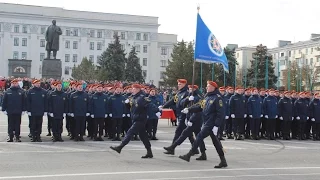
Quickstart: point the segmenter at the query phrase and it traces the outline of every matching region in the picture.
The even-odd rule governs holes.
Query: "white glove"
[[[105,118],[109,117],[107,116],[109,115],[105,114]]]
[[[185,125],[188,126],[188,121],[189,120],[185,119]]]
[[[125,117],[127,115],[123,114],[122,117]]]
[[[231,118],[235,118],[235,115],[233,114],[231,114]]]
[[[188,108],[184,108],[181,112],[185,114],[187,114],[189,112]]]
[[[49,113],[50,118],[51,117],[54,117],[53,113]]]
[[[225,116],[225,119],[229,119],[229,116]]]
[[[295,118],[298,120],[300,120],[300,117],[298,116]]]
[[[94,115],[92,113],[91,118],[94,118]]]
[[[31,116],[31,112],[27,112],[28,116]]]
[[[125,104],[128,104],[130,102],[129,99],[126,99],[125,102]]]
[[[110,115],[108,116],[112,118],[112,114],[108,114]]]
[[[22,114],[23,116],[25,113],[25,111],[23,111]]]
[[[244,114],[244,118],[248,117],[247,116],[247,114]]]
[[[248,116],[251,118],[253,118],[253,116],[251,115]]]
[[[7,111],[3,111],[4,114],[7,115]]]
[[[43,116],[47,116],[47,111],[46,113],[45,111]]]
[[[74,113],[70,113],[70,116],[73,117],[74,117]]]
[[[159,111],[162,111],[163,107],[164,106],[160,106],[158,107]]]
[[[156,115],[158,118],[161,118],[161,113],[159,112],[157,112]]]
[[[127,114],[127,117],[130,117],[130,114]]]
[[[280,120],[283,120],[283,117],[279,117]]]
[[[214,126],[212,130],[214,135],[217,136],[218,131],[218,127]]]
[[[276,118],[278,118],[277,114],[275,117]]]
[[[310,120],[314,122],[315,120],[315,118],[313,118]]]
[[[90,113],[86,113],[86,116],[89,117],[90,115]]]
[[[292,117],[292,121],[294,118],[295,117]]]
[[[193,101],[194,100],[194,96],[190,96],[189,99],[189,101]]]
[[[2,111],[2,106],[0,106],[0,111]]]
[[[63,113],[63,117],[66,117],[66,113]]]
[[[268,115],[265,115],[265,118],[268,119]]]
[[[307,120],[309,120],[309,117],[307,117]]]
[[[263,117],[262,113],[260,117]]]
[[[192,122],[188,121],[187,124],[187,126],[191,127],[193,124]]]

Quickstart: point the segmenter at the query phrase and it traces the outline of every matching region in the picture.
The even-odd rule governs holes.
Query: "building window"
[[[291,57],[291,51],[289,51],[288,54],[289,57]]]
[[[97,62],[99,62],[99,61],[101,57],[101,56],[98,55],[97,58]]]
[[[39,69],[39,74],[42,74],[42,66],[40,64]]]
[[[143,58],[143,66],[147,66],[147,58]]]
[[[160,79],[165,79],[165,72],[161,71],[160,72]]]
[[[71,69],[67,66],[65,66],[65,70],[64,74],[67,75],[71,74],[70,73],[69,70]]]
[[[70,62],[70,54],[65,54],[65,62]]]
[[[167,48],[163,47],[161,49],[161,55],[167,55]]]
[[[44,34],[45,34],[46,28],[45,27],[41,27],[41,32],[39,33]]]
[[[313,65],[313,58],[310,58],[310,65]]]
[[[143,53],[147,53],[147,45],[143,45]]]
[[[123,50],[125,50],[125,45],[123,44],[121,44],[121,50],[125,51]]]
[[[19,59],[19,52],[18,51],[14,51],[13,54],[13,59]]]
[[[238,54],[237,52],[236,57],[239,58],[239,53]]]
[[[318,57],[317,58],[317,62],[319,62],[320,60],[320,56]]]
[[[45,47],[45,41],[46,40],[42,39],[40,41],[40,47]]]
[[[25,33],[27,33],[27,26],[23,26],[22,32]]]
[[[19,38],[14,38],[14,46],[19,46]]]
[[[70,47],[70,41],[66,41],[65,44],[65,48],[69,49]]]
[[[78,29],[74,29],[73,32],[73,36],[78,36]]]
[[[19,25],[15,25],[14,27],[14,31],[15,33],[19,33]]]
[[[98,31],[97,33],[97,37],[100,38],[102,38],[102,31]]]
[[[93,63],[94,61],[94,56],[92,55],[89,56],[89,61]]]
[[[284,53],[281,53],[280,56],[283,57],[284,57]]]
[[[141,40],[141,33],[137,33],[136,36],[136,40]]]
[[[300,49],[298,54],[301,54],[301,50]]]
[[[142,74],[145,79],[147,76],[147,70],[142,70]]]
[[[77,41],[73,41],[73,49],[78,49],[78,42]]]
[[[124,41],[125,37],[125,32],[121,32],[121,39],[123,39]]]
[[[143,39],[144,41],[148,41],[148,34],[146,33],[143,34]]]
[[[66,36],[70,36],[70,30],[67,29],[66,32]]]
[[[306,65],[308,65],[308,59],[306,59],[305,62]]]
[[[114,35],[113,33],[114,36],[118,36],[118,31],[114,31]]]
[[[90,50],[94,50],[94,42],[90,42]]]
[[[40,61],[43,61],[45,57],[45,53],[40,53]]]
[[[76,63],[77,61],[77,54],[74,54],[73,57],[73,62]]]
[[[103,43],[99,42],[97,44],[97,50],[102,50],[102,44]]]
[[[22,52],[22,54],[21,58],[23,59],[27,59],[27,52]]]
[[[22,38],[22,46],[27,46],[27,38]]]
[[[95,30],[90,30],[90,37],[93,38],[95,37]]]
[[[135,51],[138,52],[140,52],[140,45],[136,45],[135,47]]]
[[[308,48],[306,48],[305,50],[306,56],[308,53]]]
[[[161,60],[161,67],[166,67],[166,62],[168,61],[164,60]]]
[[[313,54],[313,49],[312,47],[310,53]]]

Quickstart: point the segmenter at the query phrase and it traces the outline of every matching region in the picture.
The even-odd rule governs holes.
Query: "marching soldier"
[[[191,150],[185,155],[179,157],[179,158],[189,162],[192,155],[194,155],[199,145],[203,142],[204,138],[210,136],[215,147],[220,157],[221,162],[213,168],[222,168],[227,167],[227,163],[224,155],[223,148],[221,143],[217,137],[219,128],[221,124],[221,122],[224,117],[223,100],[218,90],[218,85],[212,81],[207,81],[207,93],[203,101],[188,108],[183,109],[182,112],[185,113],[191,112],[192,113],[203,112],[204,121],[201,130],[192,146]]]
[[[141,90],[141,86],[138,84],[133,84],[132,87],[132,98],[130,103],[129,99],[125,100],[125,102],[129,108],[130,105],[131,111],[131,115],[133,123],[133,124],[126,135],[122,142],[119,146],[111,146],[110,148],[120,154],[124,146],[128,144],[134,135],[135,134],[139,134],[139,136],[144,145],[147,150],[147,154],[146,155],[141,157],[142,158],[153,158],[153,154],[151,149],[151,145],[145,128],[147,120],[147,109],[149,108],[153,108],[155,112],[156,111],[159,111],[157,107],[151,107],[154,106],[149,102],[151,102],[144,94]]]
[[[151,140],[159,140],[156,138],[156,134],[158,125],[158,121],[161,115],[161,113],[159,112],[156,113],[151,110],[153,109],[148,109],[148,116],[147,129],[148,135]],[[151,88],[149,92],[149,98],[151,101],[151,103],[158,107],[161,105],[160,102],[160,100],[156,93],[156,89],[152,88]]]
[[[19,80],[15,79],[11,81],[11,86],[4,94],[2,106],[2,110],[8,117],[8,137],[7,142],[13,142],[13,138],[15,135],[15,141],[17,142],[21,142],[20,138],[21,120],[21,115],[25,110],[25,95],[23,90],[19,87],[18,81]]]
[[[285,91],[284,93],[284,97],[280,99],[278,106],[279,108],[279,112],[278,110],[279,116],[279,120],[282,121],[282,136],[283,140],[288,140],[292,139],[290,137],[291,124],[294,117],[293,110],[294,109],[292,101],[290,97],[290,93],[289,91]]]

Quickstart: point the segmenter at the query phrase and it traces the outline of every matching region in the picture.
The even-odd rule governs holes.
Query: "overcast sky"
[[[261,43],[267,45],[269,48],[276,47],[278,40],[290,40],[293,42],[308,40],[311,33],[320,33],[320,0],[103,0],[91,0],[87,1],[73,0],[0,0],[0,2],[14,3],[45,6],[60,7],[67,9],[76,10],[101,12],[153,16],[158,16],[160,25],[159,32],[163,33],[178,34],[178,40],[183,39],[189,41],[193,40],[195,36],[197,5],[200,4],[200,14],[207,25],[219,40],[224,47],[227,44],[238,44],[239,46],[256,45]]]

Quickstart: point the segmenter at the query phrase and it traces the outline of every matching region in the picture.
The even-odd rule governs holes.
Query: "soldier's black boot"
[[[7,140],[7,142],[13,142],[13,136],[9,136]]]
[[[226,160],[224,156],[220,156],[220,161],[219,165],[218,165],[213,168],[223,168],[228,166]]]
[[[21,136],[16,136],[15,141],[17,142],[21,142],[20,137]]]
[[[48,129],[48,134],[45,136],[52,136],[51,133],[50,129],[49,131]]]
[[[207,157],[205,152],[202,152],[200,157],[196,158],[196,160],[202,161],[203,160],[207,160]]]
[[[80,141],[85,141],[82,135],[81,137],[80,135],[79,140]]]
[[[175,154],[175,149],[176,147],[173,143],[172,145],[168,147],[164,147],[164,150],[165,148],[166,152],[164,152],[164,154],[173,155]]]
[[[191,155],[192,157],[194,154],[191,149],[187,154],[180,156],[179,157],[179,158],[188,162],[190,162]]]
[[[36,136],[32,136],[32,138],[31,142],[37,142],[37,137]]]
[[[123,147],[124,146],[121,145],[117,146],[110,146],[110,150],[111,149],[119,153],[120,154]]]
[[[61,133],[58,137],[58,141],[60,142],[64,142],[64,140],[62,138]]]
[[[59,141],[58,140],[58,139],[57,135],[53,135],[52,141],[55,142]]]
[[[153,154],[151,148],[148,148],[147,150],[147,154],[146,155],[141,157],[141,158],[145,159],[149,158],[153,158]]]
[[[37,137],[37,142],[42,142],[40,135]]]

